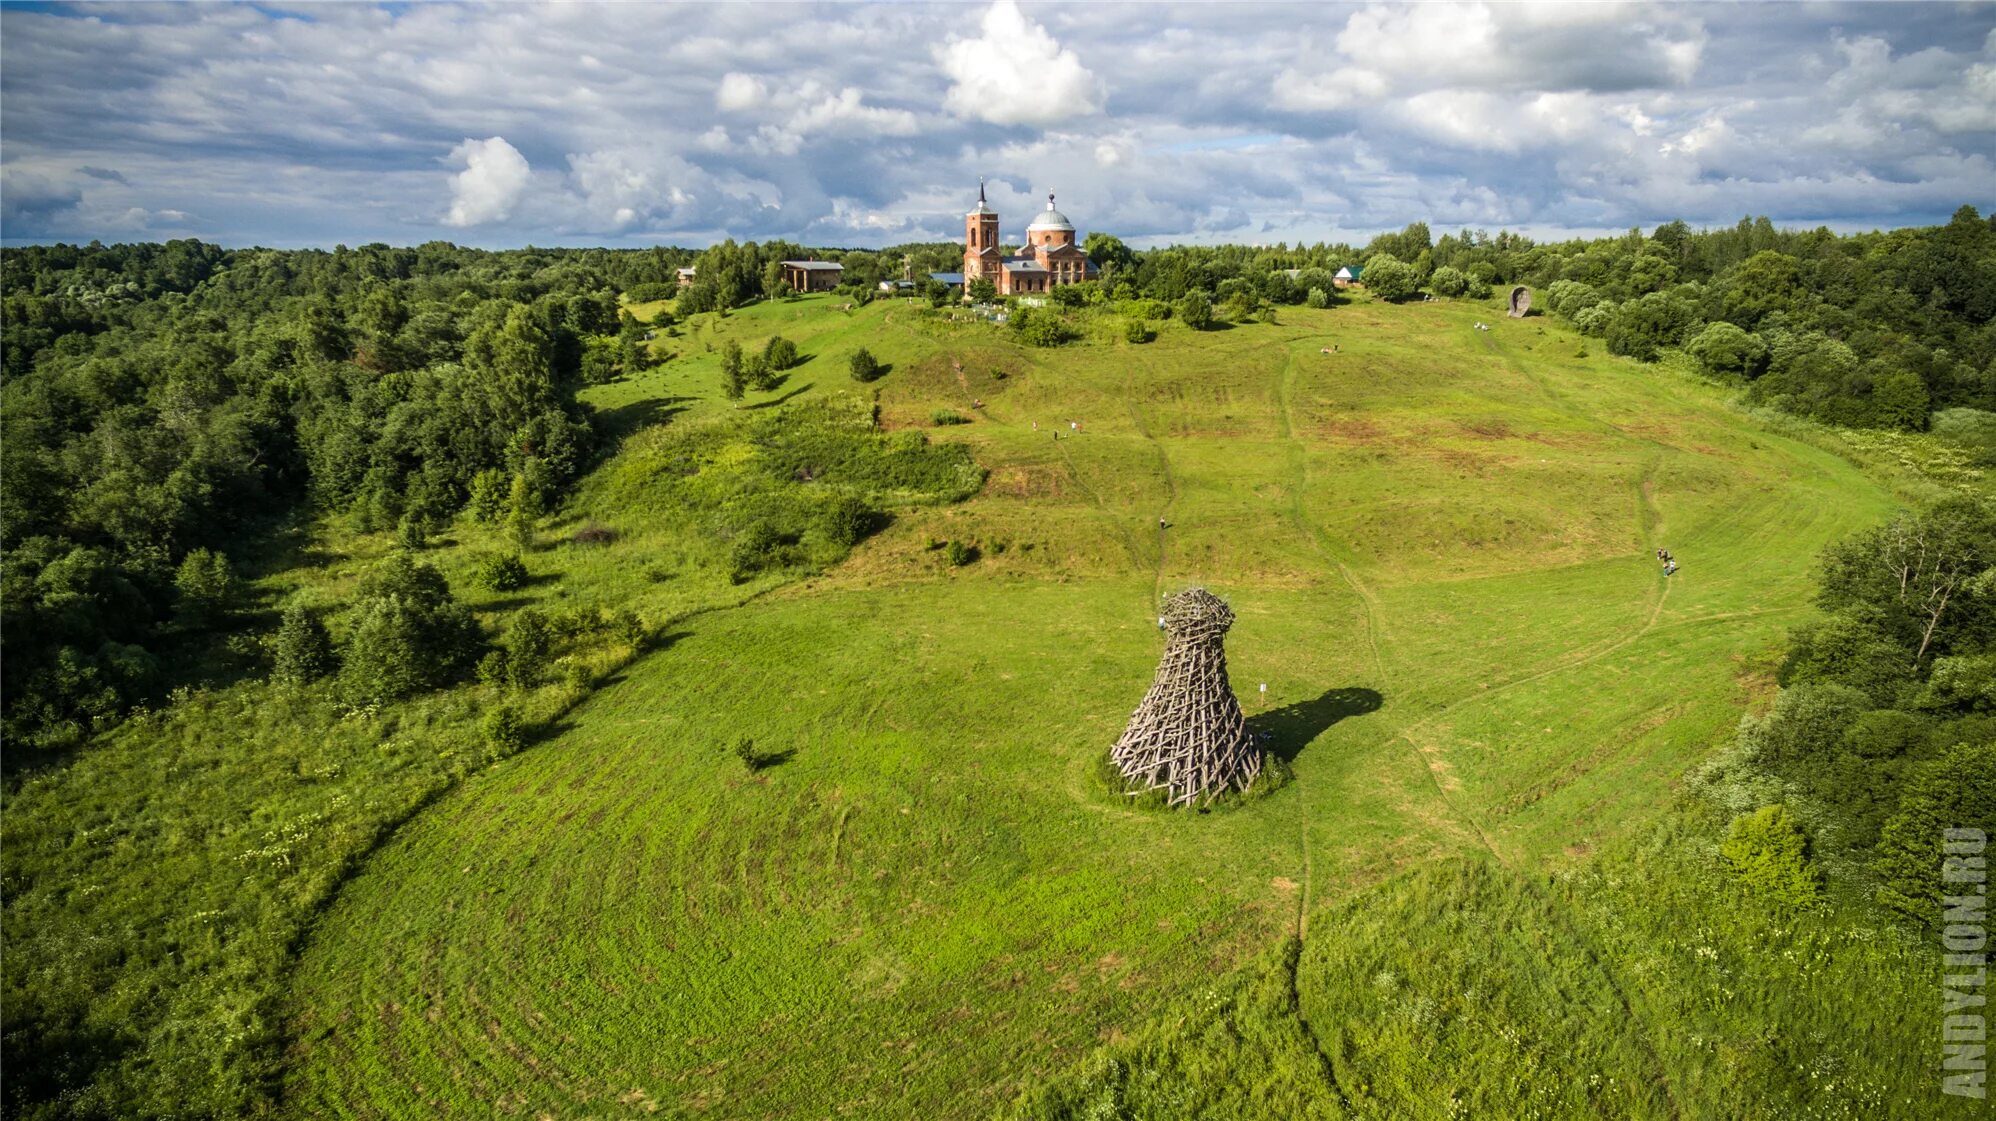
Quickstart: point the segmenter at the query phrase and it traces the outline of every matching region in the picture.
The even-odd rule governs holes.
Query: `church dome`
[[[1049,192],[1047,209],[1043,212],[1028,226],[1028,230],[1052,230],[1074,232],[1074,227],[1065,215],[1054,208],[1054,195]]]

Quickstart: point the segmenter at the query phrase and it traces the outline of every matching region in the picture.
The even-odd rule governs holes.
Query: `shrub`
[[[514,754],[524,746],[524,726],[519,714],[511,705],[502,705],[490,712],[483,721],[482,732],[484,741],[494,754]]]
[[[1450,266],[1442,266],[1434,271],[1430,279],[1430,287],[1435,294],[1448,297],[1462,296],[1468,290],[1470,281],[1467,275]]]
[[[1175,309],[1178,318],[1193,330],[1206,330],[1212,325],[1214,317],[1210,299],[1202,292],[1194,291],[1188,293],[1177,302]]]
[[[1308,290],[1305,300],[1306,307],[1317,309],[1323,309],[1329,306],[1329,295],[1325,288],[1319,287],[1313,287]]]
[[[326,676],[335,670],[337,663],[329,634],[323,623],[307,608],[295,604],[284,612],[279,628],[272,637],[270,647],[273,660],[272,680],[284,684],[303,684]]]
[[[641,651],[649,640],[650,632],[641,615],[637,611],[627,608],[620,608],[611,616],[610,625],[611,631],[619,641]]]
[[[554,642],[553,629],[546,615],[534,608],[522,608],[514,617],[504,639],[504,681],[518,690],[532,688],[540,683],[551,659]]]
[[[1645,362],[1654,361],[1662,348],[1679,345],[1696,325],[1698,316],[1697,307],[1688,300],[1667,293],[1653,292],[1620,305],[1606,324],[1605,333],[1610,353],[1632,357]]]
[[[1058,314],[1046,309],[1032,310],[1022,309],[1013,316],[1011,323],[1027,344],[1037,347],[1051,347],[1063,345],[1074,338],[1075,334]]]
[[[488,468],[477,473],[470,482],[468,508],[474,521],[487,525],[496,524],[507,509],[510,481],[505,472],[496,468]]]
[[[862,347],[853,352],[848,360],[848,370],[853,380],[863,383],[869,383],[883,376],[885,369],[866,348]]]
[[[511,482],[507,534],[522,552],[529,551],[535,546],[535,530],[537,521],[542,512],[540,493],[528,483],[525,473],[514,475]]]
[[[1146,322],[1140,319],[1131,319],[1126,322],[1124,332],[1125,340],[1132,344],[1144,344],[1150,342],[1154,336]]]
[[[1872,868],[1879,878],[1878,897],[1882,903],[1928,926],[1942,925],[1946,897],[1970,894],[1971,883],[1947,881],[1946,845],[1952,830],[1958,840],[1975,841],[1978,830],[1985,845],[1988,831],[1996,830],[1996,744],[1957,747],[1915,769],[1906,782],[1895,814],[1885,823]]]
[[[1390,301],[1406,300],[1416,294],[1419,287],[1419,276],[1414,267],[1388,254],[1380,253],[1373,256],[1363,267],[1362,277],[1365,287],[1378,298]]]
[[[1611,302],[1584,307],[1571,317],[1574,327],[1583,334],[1598,336],[1604,334],[1613,317],[1615,306]]]
[[[931,416],[932,423],[937,426],[950,426],[967,424],[971,423],[970,419],[951,409],[936,409]]]
[[[197,626],[210,625],[222,621],[235,594],[235,580],[226,556],[219,552],[206,549],[195,549],[187,554],[175,574],[176,606],[183,622]]]
[[[1588,284],[1575,280],[1559,280],[1552,283],[1547,290],[1546,305],[1551,311],[1572,321],[1583,310],[1602,302],[1602,297]]]
[[[419,551],[427,547],[430,531],[428,520],[419,513],[412,510],[403,514],[397,526],[396,535],[397,544],[404,549],[412,551]]]
[[[353,622],[342,660],[340,681],[342,692],[355,703],[384,703],[442,683],[456,673],[478,644],[478,627],[468,612],[454,600],[442,575],[429,565],[414,561],[406,554],[395,554],[375,567],[361,583],[353,612]]]
[[[1821,896],[1822,874],[1809,860],[1808,837],[1778,803],[1735,818],[1722,845],[1721,854],[1738,881],[1753,895],[1785,906],[1804,906],[1817,900]]]
[[[971,563],[978,558],[978,552],[975,546],[956,540],[949,540],[944,547],[944,558],[951,567],[961,567]]]
[[[1750,377],[1757,375],[1764,367],[1768,352],[1763,340],[1731,323],[1722,321],[1709,324],[1686,345],[1688,351],[1705,372],[1712,375]]]
[[[479,586],[489,590],[502,592],[515,590],[525,585],[528,578],[528,570],[517,554],[491,554],[480,561],[473,573],[473,582]]]
[[[769,370],[779,372],[798,364],[799,356],[796,345],[782,336],[774,336],[766,343],[763,353],[763,360]]]
[[[767,522],[755,522],[740,533],[730,551],[730,580],[736,584],[744,583],[756,573],[773,564],[777,559],[778,550],[783,543],[782,535]]]
[[[744,735],[736,739],[731,746],[730,752],[742,765],[746,771],[753,773],[760,769],[763,761],[752,737]]]

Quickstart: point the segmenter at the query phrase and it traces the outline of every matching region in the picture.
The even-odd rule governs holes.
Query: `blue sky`
[[[1590,233],[1681,219],[1714,226],[1764,212],[1784,224],[1864,229],[1939,222],[1963,202],[1989,209],[1996,186],[1996,4],[1018,5],[963,5],[8,5],[0,9],[0,235],[9,241],[202,239],[281,246],[443,239],[483,246],[703,244],[727,236],[849,246],[956,237],[981,175],[1014,237],[1051,189],[1081,228],[1116,233],[1135,244],[1357,240],[1422,219],[1435,227]]]

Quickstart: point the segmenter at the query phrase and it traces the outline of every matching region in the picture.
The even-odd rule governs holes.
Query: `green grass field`
[[[630,605],[675,622],[665,640],[563,718],[552,739],[467,778],[393,834],[311,926],[284,1000],[287,1110],[317,1116],[975,1117],[1019,1108],[1034,1116],[1727,1116],[1841,1116],[1825,1098],[1728,1057],[1786,1031],[1780,984],[1730,1019],[1668,996],[1703,958],[1658,947],[1621,875],[1683,814],[1683,776],[1724,741],[1764,681],[1765,654],[1807,610],[1812,557],[1824,542],[1885,517],[1892,498],[1842,458],[1749,424],[1706,384],[1580,352],[1578,337],[1544,319],[1502,320],[1480,304],[1352,305],[1201,334],[1167,322],[1156,342],[1021,350],[1002,331],[884,302],[853,311],[817,297],[700,318],[657,343],[666,365],[591,393],[638,450],[644,429],[724,419],[714,347],[784,333],[808,359],[744,408],[876,389],[884,428],[926,427],[939,407],[973,418],[932,436],[968,444],[990,477],[970,502],[906,508],[843,564],[807,580],[731,586],[612,486],[614,458],[560,516],[618,528],[617,544],[536,558],[549,596]],[[1236,692],[1292,763],[1296,780],[1266,799],[1209,815],[1135,811],[1101,787],[1095,766],[1146,686],[1157,655],[1156,597],[1197,582],[1228,598],[1240,617],[1228,643]],[[1867,1116],[1928,1116],[1906,1031],[1872,1040],[1866,1009],[1908,985],[1910,957],[1833,961],[1851,986],[1845,1027],[1787,1043],[1877,1092]],[[873,388],[846,378],[844,356],[862,344],[893,367]],[[781,761],[751,775],[723,747],[742,734]],[[1683,908],[1729,930],[1723,898],[1687,889]],[[981,559],[951,569],[933,544],[974,542]],[[1675,875],[1704,875],[1692,829]],[[1684,565],[1666,582],[1651,554],[1662,545]]]

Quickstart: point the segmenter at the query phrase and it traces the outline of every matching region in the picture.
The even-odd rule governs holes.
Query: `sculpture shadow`
[[[1285,763],[1292,762],[1310,742],[1341,720],[1374,712],[1383,706],[1384,697],[1375,690],[1358,686],[1329,689],[1316,699],[1296,703],[1251,716],[1247,723],[1270,752]]]

